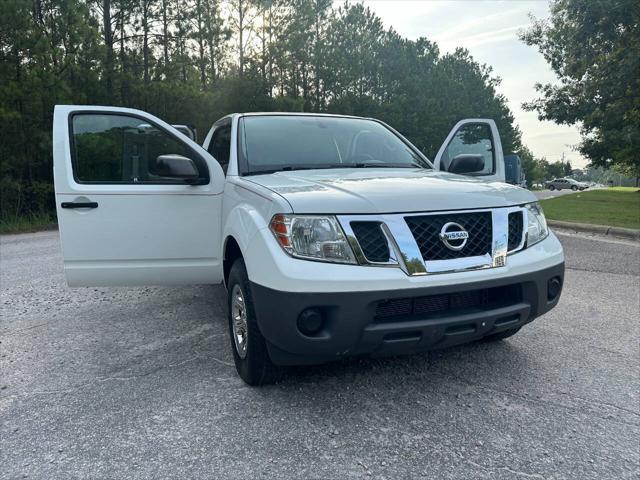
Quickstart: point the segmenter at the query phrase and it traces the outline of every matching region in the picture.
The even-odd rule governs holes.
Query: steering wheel
[[[384,163],[384,161],[376,159],[372,156],[370,154],[364,153],[360,153],[355,155],[354,155],[349,158],[350,162],[355,163]]]

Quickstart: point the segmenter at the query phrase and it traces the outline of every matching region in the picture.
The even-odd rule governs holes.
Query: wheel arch
[[[266,227],[266,222],[261,213],[249,204],[244,203],[237,205],[228,213],[223,230],[222,254],[223,264],[223,279],[226,287],[228,276],[234,261],[241,257],[244,260],[248,275],[251,278],[252,269],[257,260],[252,253],[249,247],[252,240],[261,228]]]
[[[224,240],[223,253],[223,277],[224,285],[227,286],[228,280],[229,275],[233,264],[236,260],[240,258],[245,259],[241,248],[237,240],[232,235],[228,235]]]
[[[222,272],[223,280],[226,285],[233,262],[239,258],[244,259],[247,274],[250,279],[264,267],[265,259],[261,257],[264,253],[264,242],[274,241],[269,228],[269,222],[275,213],[289,213],[291,208],[284,198],[268,190],[258,193],[258,187],[251,184],[247,187],[244,183],[237,180],[227,181],[225,192],[226,198],[223,214],[220,257],[223,264]]]

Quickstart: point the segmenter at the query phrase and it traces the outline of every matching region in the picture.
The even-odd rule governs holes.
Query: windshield
[[[363,168],[372,167],[431,168],[427,161],[391,131],[376,121],[344,117],[267,115],[242,117],[242,121],[240,146],[245,163],[245,173],[264,173],[283,170],[315,169],[324,168]]]

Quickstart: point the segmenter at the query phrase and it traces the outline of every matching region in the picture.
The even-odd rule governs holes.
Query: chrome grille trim
[[[508,255],[522,249],[526,241],[527,212],[524,207],[517,206],[499,208],[393,214],[363,215],[338,215],[337,217],[360,265],[369,266],[400,268],[409,276],[414,276],[491,268],[500,268],[506,265]],[[482,212],[490,212],[492,220],[492,235],[491,252],[482,255],[444,260],[424,260],[419,247],[404,217],[433,215],[441,216]],[[365,256],[351,226],[351,222],[379,222],[387,241],[390,254],[389,261],[385,262],[371,262]],[[521,211],[523,223],[522,238],[517,248],[508,252],[508,214],[515,211]]]

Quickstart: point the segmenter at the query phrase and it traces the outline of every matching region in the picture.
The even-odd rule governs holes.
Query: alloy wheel
[[[244,359],[247,355],[248,333],[248,327],[246,307],[242,290],[238,284],[234,284],[232,291],[231,312],[231,319],[235,348],[240,358]]]

